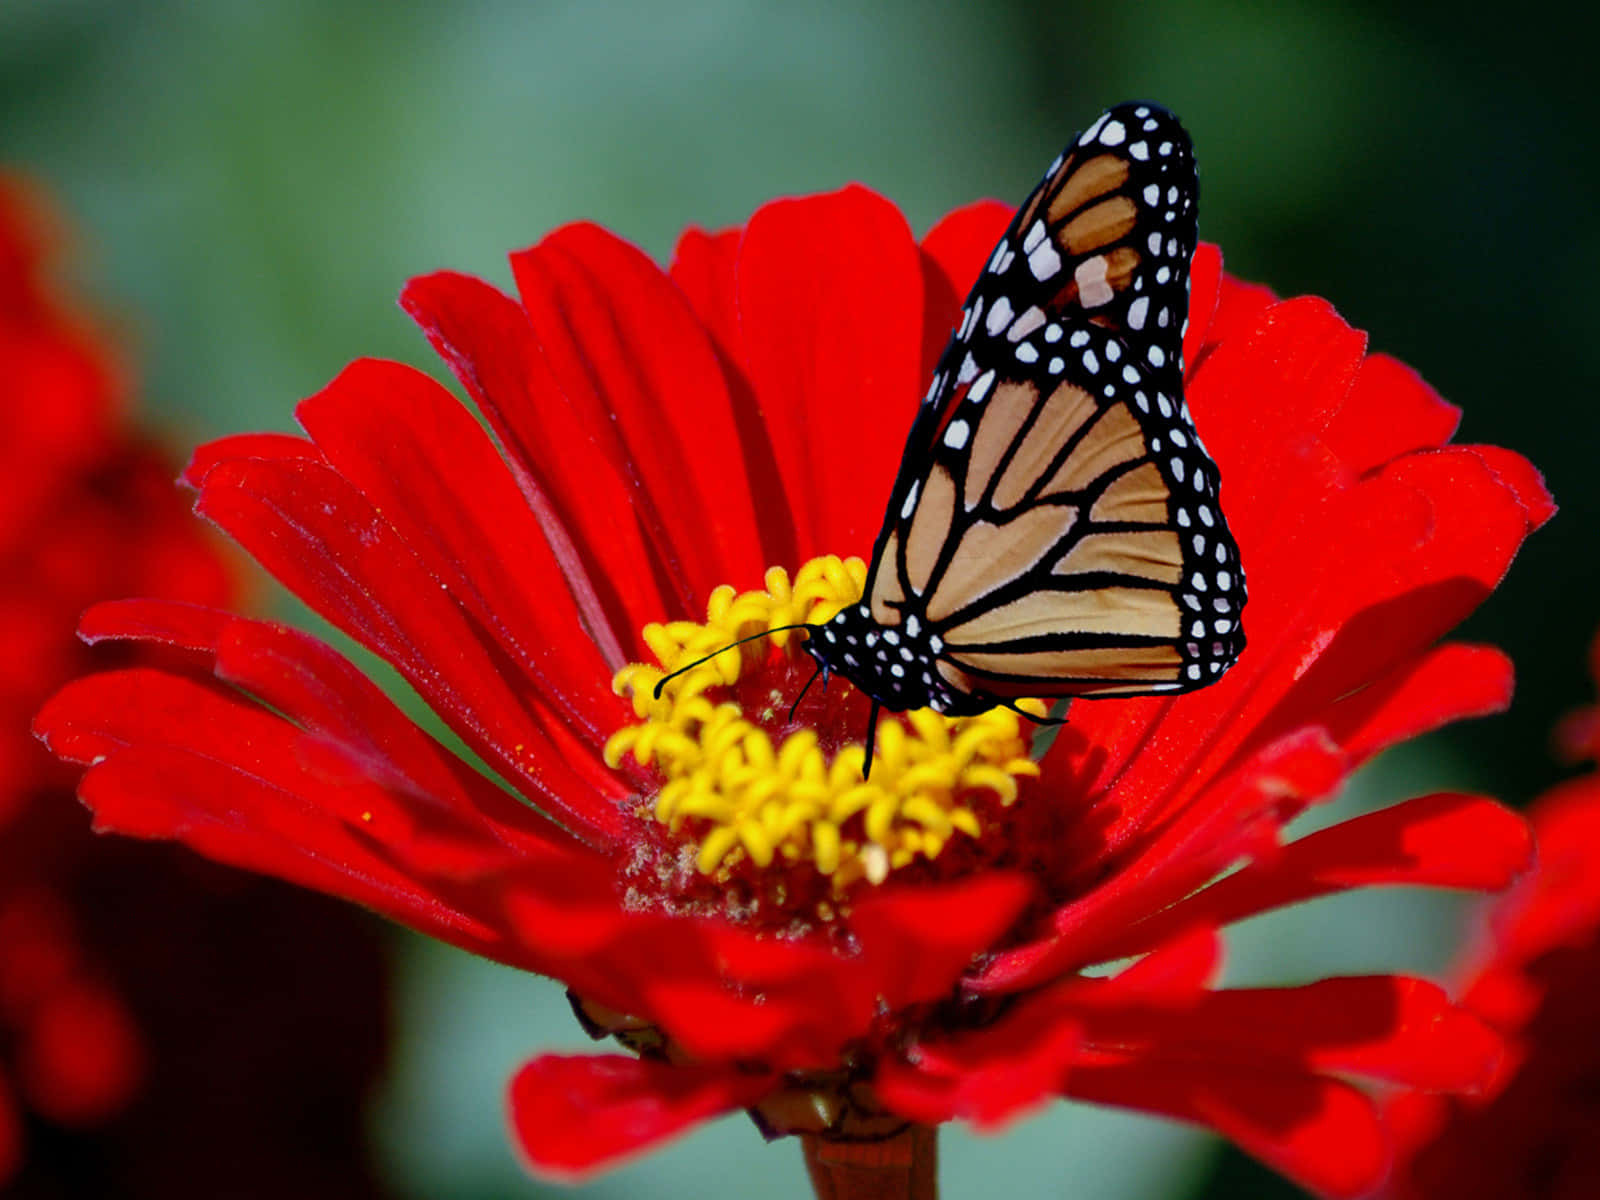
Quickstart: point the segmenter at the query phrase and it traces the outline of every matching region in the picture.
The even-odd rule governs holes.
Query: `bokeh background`
[[[1461,439],[1512,446],[1543,468],[1562,509],[1464,633],[1505,646],[1518,664],[1518,699],[1510,714],[1437,735],[1377,763],[1341,802],[1347,811],[1445,785],[1481,788],[1520,804],[1560,775],[1547,734],[1561,713],[1589,697],[1581,653],[1600,616],[1600,489],[1591,460],[1600,437],[1595,281],[1600,272],[1592,33],[1535,22],[1470,20],[1458,5],[1331,2],[964,3],[788,4],[742,0],[418,3],[413,0],[7,0],[0,4],[0,162],[46,181],[82,230],[84,286],[115,316],[143,369],[146,418],[175,449],[233,430],[291,427],[291,407],[359,354],[391,356],[442,373],[392,299],[406,277],[446,265],[508,283],[504,254],[569,219],[594,219],[663,257],[682,227],[739,222],[763,199],[862,181],[895,199],[919,232],[950,208],[983,195],[1019,200],[1070,133],[1112,101],[1144,96],[1172,106],[1192,130],[1202,170],[1201,236],[1222,244],[1230,270],[1288,293],[1320,293],[1465,410]],[[396,1038],[365,1120],[381,1176],[392,1196],[446,1200],[562,1194],[521,1174],[503,1133],[502,1092],[508,1073],[536,1047],[587,1047],[556,988],[393,931],[396,982],[384,1014]],[[1199,1133],[1154,1120],[1060,1105],[993,1138],[953,1131],[944,1141],[946,1194],[1095,1199],[1297,1194]],[[1232,979],[1288,981],[1339,971],[1443,968],[1469,914],[1447,898],[1356,897],[1251,922],[1235,941]],[[807,1197],[795,1147],[768,1147],[737,1117],[579,1191],[584,1197],[714,1196]]]

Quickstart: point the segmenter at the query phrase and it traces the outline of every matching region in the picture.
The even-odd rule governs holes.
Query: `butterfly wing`
[[[912,615],[934,640],[938,670],[955,690],[980,696],[1125,695],[1184,690],[1212,682],[1235,660],[1244,643],[1238,619],[1246,591],[1236,548],[1218,504],[1218,473],[1193,427],[1182,393],[1182,337],[1186,324],[1190,260],[1197,241],[1197,182],[1190,140],[1174,116],[1151,104],[1128,104],[1109,110],[1063,152],[1016,215],[974,287],[913,427],[869,573],[866,601],[876,623],[896,626]]]

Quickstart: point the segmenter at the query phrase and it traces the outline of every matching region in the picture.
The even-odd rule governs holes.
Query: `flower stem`
[[[886,1140],[871,1142],[830,1141],[814,1135],[802,1135],[804,1159],[817,1200],[937,1200],[937,1127],[916,1125]]]

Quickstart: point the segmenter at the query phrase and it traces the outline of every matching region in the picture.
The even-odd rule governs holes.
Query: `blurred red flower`
[[[372,933],[313,899],[213,866],[91,837],[70,796],[76,773],[53,760],[28,734],[29,719],[52,691],[99,660],[74,634],[78,616],[91,602],[132,592],[198,604],[225,604],[238,594],[220,543],[195,524],[172,486],[172,464],[129,426],[129,380],[106,336],[56,295],[53,285],[63,239],[41,198],[16,179],[0,175],[0,366],[8,434],[0,443],[0,1094],[0,1189],[13,1196],[216,1194],[208,1163],[255,1175],[231,1195],[315,1194],[324,1181],[341,1197],[368,1191],[354,1108],[378,1061],[378,963]],[[340,1019],[321,996],[310,1011],[288,971],[307,968],[324,954],[335,962],[351,999],[367,1029],[341,1052],[317,1057],[321,1079],[303,1093],[311,1109],[332,1089],[349,1110],[324,1126],[315,1166],[290,1136],[289,1098],[307,1084],[306,1034]],[[288,1055],[249,1040],[290,1034]],[[302,939],[295,924],[321,920],[321,930]],[[155,661],[124,651],[124,662]]]
[[[1482,935],[1464,963],[1463,1005],[1510,1039],[1514,1048],[1501,1083],[1489,1095],[1470,1099],[1406,1093],[1390,1107],[1404,1149],[1387,1194],[1401,1200],[1493,1198],[1497,1200],[1583,1200],[1600,1194],[1600,967],[1600,774],[1592,771],[1544,793],[1530,811],[1538,849],[1538,867],[1492,907]],[[1567,723],[1568,750],[1595,757],[1592,708]],[[1600,642],[1597,638],[1590,659],[1600,683]]]
[[[1525,823],[1485,797],[1434,794],[1280,845],[1280,830],[1384,746],[1508,702],[1511,668],[1493,648],[1436,642],[1495,587],[1524,537],[1553,511],[1537,474],[1520,456],[1492,447],[1447,446],[1457,413],[1315,298],[1285,300],[1223,276],[1215,247],[1197,254],[1187,354],[1190,406],[1217,462],[1251,584],[1250,649],[1221,683],[1183,698],[1083,703],[1048,749],[1004,710],[953,722],[926,712],[883,721],[871,782],[861,780],[862,699],[839,687],[787,710],[806,674],[790,635],[780,633],[650,691],[665,671],[746,632],[825,615],[857,598],[871,541],[921,387],[1009,210],[988,203],[957,211],[918,242],[888,202],[857,188],[764,206],[742,230],[684,235],[668,272],[598,227],[568,226],[511,260],[520,299],[456,273],[415,279],[401,299],[473,397],[493,434],[429,377],[394,363],[360,360],[296,410],[308,438],[247,434],[202,447],[186,473],[207,515],[324,617],[392,664],[493,775],[483,774],[422,730],[351,663],[304,633],[203,608],[135,599],[86,613],[83,636],[160,646],[187,656],[186,667],[133,667],[73,683],[35,724],[56,754],[89,767],[79,789],[101,829],[182,841],[208,855],[346,897],[471,951],[565,981],[590,1032],[614,1036],[642,1056],[539,1057],[512,1082],[512,1123],[535,1166],[569,1174],[607,1163],[721,1111],[749,1107],[765,1130],[847,1141],[962,1117],[987,1126],[1060,1094],[1203,1122],[1310,1187],[1345,1196],[1372,1185],[1384,1166],[1384,1140],[1363,1080],[1470,1091],[1496,1071],[1500,1039],[1426,981],[1385,975],[1243,991],[1213,989],[1221,926],[1276,906],[1367,884],[1502,888],[1530,856]]]

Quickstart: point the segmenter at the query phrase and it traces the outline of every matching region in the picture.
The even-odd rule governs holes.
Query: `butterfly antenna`
[[[659,699],[666,683],[672,679],[707,662],[728,650],[750,642],[762,639],[773,633],[795,630],[813,631],[819,627],[809,623],[799,623],[770,628],[743,638],[738,639],[695,661],[677,669],[662,677],[653,689],[653,697]]]
[[[788,717],[788,722],[792,724],[799,705],[808,691],[819,675],[823,676],[824,681],[823,686],[825,692],[829,673],[825,664],[819,660],[816,669],[803,686],[792,705]]]
[[[871,703],[868,728],[865,740],[865,753],[863,763],[863,780],[869,779],[872,764],[878,718],[881,704],[874,698]]]

